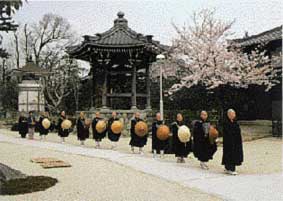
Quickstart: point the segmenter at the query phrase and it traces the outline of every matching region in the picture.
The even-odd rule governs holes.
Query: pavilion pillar
[[[134,63],[132,66],[132,83],[131,96],[132,94],[131,99],[131,109],[137,109],[137,100],[136,85],[137,77],[135,76],[137,76],[136,72],[137,74],[136,70],[137,72],[136,68],[136,64]]]
[[[91,105],[91,109],[95,109],[96,103],[96,70],[94,64],[92,64],[92,92],[91,97],[92,95]]]
[[[151,109],[151,99],[150,86],[151,88],[150,83],[150,75],[149,66],[147,63],[146,68],[146,95],[147,93],[146,102],[146,109]]]
[[[107,97],[108,85],[107,87],[108,81],[108,73],[107,66],[104,66],[104,80],[103,84],[102,99],[102,108],[107,109]]]

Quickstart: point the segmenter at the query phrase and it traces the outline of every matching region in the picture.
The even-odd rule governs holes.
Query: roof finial
[[[125,14],[123,13],[125,12],[119,11],[117,14],[117,15],[119,18],[123,18]]]
[[[114,20],[114,25],[116,26],[123,27],[127,27],[127,21],[124,17],[124,13],[121,11],[120,10],[117,14],[118,18]]]

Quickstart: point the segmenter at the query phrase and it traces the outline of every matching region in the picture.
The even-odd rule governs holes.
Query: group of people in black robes
[[[46,135],[48,135],[49,131],[51,128],[45,129],[42,123],[42,122],[46,117],[48,120],[49,116],[47,112],[41,112],[38,120],[37,121],[32,111],[30,111],[27,118],[24,113],[25,112],[21,112],[18,121],[18,126],[19,134],[20,134],[22,138],[26,138],[27,133],[29,138],[30,139],[34,139],[35,128],[36,129],[37,127],[40,137],[41,140],[45,139]]]
[[[217,145],[215,139],[211,140],[209,133],[209,129],[212,125],[208,120],[208,114],[205,110],[200,113],[200,119],[194,122],[192,129],[192,134],[190,140],[185,143],[180,141],[178,135],[178,131],[180,127],[186,124],[181,113],[177,114],[176,121],[171,124],[172,139],[173,151],[177,159],[177,163],[184,163],[189,154],[192,153],[200,162],[200,167],[203,169],[209,169],[208,164],[207,166],[208,161],[213,159],[213,156],[217,150]],[[243,150],[241,134],[241,130],[239,125],[236,120],[236,112],[232,109],[227,110],[227,116],[226,120],[223,124],[223,152],[222,163],[225,167],[225,172],[232,175],[237,175],[236,166],[242,165],[243,159]],[[100,143],[107,135],[112,144],[111,148],[115,148],[120,138],[121,133],[113,133],[111,126],[113,122],[119,120],[116,112],[112,112],[112,116],[107,122],[107,125],[104,131],[100,133],[96,130],[96,124],[101,120],[107,121],[100,117],[100,112],[96,112],[95,117],[90,124],[87,125],[85,115],[82,111],[77,121],[77,133],[78,139],[83,146],[85,141],[89,136],[90,125],[92,125],[93,133],[93,138],[96,143],[96,147],[100,149]],[[157,131],[159,127],[165,123],[161,118],[160,113],[156,113],[156,118],[152,125],[152,149],[154,159],[159,153],[163,158],[165,151],[169,145],[169,140],[160,140],[157,136]],[[135,126],[139,121],[145,121],[140,117],[140,113],[136,112],[133,119],[131,121],[131,127],[130,131],[131,137],[129,144],[133,153],[135,152],[135,147],[137,147],[140,154],[143,154],[143,148],[147,143],[148,134],[142,136],[136,135]],[[29,112],[28,118],[21,114],[19,118],[19,132],[21,137],[25,138],[28,132],[31,140],[34,134],[35,122],[36,122],[32,112]],[[62,128],[62,122],[67,119],[64,111],[62,111],[59,118],[57,127],[59,136],[61,137],[63,143],[65,142],[65,138],[69,136],[70,130]],[[44,128],[42,124],[43,119],[48,118],[48,113],[42,113],[39,119],[39,132],[41,137],[44,138],[48,134],[49,130]]]
[[[173,145],[173,151],[177,159],[177,163],[184,163],[189,154],[192,152],[195,157],[200,161],[200,167],[203,169],[209,169],[207,162],[213,159],[213,156],[217,150],[216,140],[210,138],[209,133],[210,126],[214,126],[208,120],[208,114],[205,110],[200,113],[200,119],[194,122],[192,126],[192,132],[191,139],[185,143],[180,141],[178,134],[179,127],[185,125],[183,117],[179,112],[176,117],[176,121],[171,124],[172,139]],[[236,120],[236,113],[233,109],[229,109],[227,113],[227,118],[223,125],[223,152],[222,163],[225,167],[225,173],[233,175],[237,175],[236,166],[242,165],[243,159],[243,151],[241,134],[241,130],[239,125]],[[164,124],[160,117],[160,113],[156,113],[156,119],[152,125],[152,143],[153,157],[156,157],[156,153],[164,154],[164,150],[168,147],[168,140],[162,141],[157,138],[157,130],[160,125]]]
[[[114,133],[111,128],[111,124],[112,125],[114,121],[118,121],[119,119],[116,112],[114,111],[111,116],[107,122],[107,125],[104,131],[100,132],[98,132],[96,126],[99,121],[106,121],[105,119],[101,118],[100,112],[96,112],[95,116],[91,123],[92,128],[93,138],[95,140],[96,144],[95,148],[100,148],[100,144],[103,139],[107,136],[108,138],[111,142],[111,149],[113,149],[117,147],[117,143],[120,139],[121,133]],[[80,140],[82,145],[84,145],[84,141],[88,138],[89,138],[89,133],[90,125],[86,125],[86,122],[85,115],[82,111],[79,118],[77,121],[77,130],[78,140]]]
[[[118,119],[117,114],[114,110],[111,116],[112,117],[108,119],[106,129],[102,132],[98,132],[96,126],[98,122],[102,120],[106,122],[106,120],[102,118],[101,117],[99,112],[96,112],[95,117],[92,121],[93,140],[94,139],[96,143],[96,148],[100,148],[100,144],[103,139],[107,136],[108,138],[111,142],[111,149],[115,149],[120,138],[121,134],[122,133],[115,133],[113,132],[111,127],[114,121],[119,121],[119,117]],[[133,119],[131,121],[131,128],[130,130],[131,134],[131,138],[129,144],[131,147],[132,152],[134,153],[134,148],[137,147],[139,148],[139,153],[143,155],[143,148],[146,144],[148,135],[146,135],[141,137],[135,133],[135,126],[137,122],[142,121],[143,121],[140,117],[140,113],[136,112]],[[78,139],[82,141],[89,137],[89,127],[86,127],[84,123],[85,122],[84,113],[82,113],[77,121],[77,131]]]

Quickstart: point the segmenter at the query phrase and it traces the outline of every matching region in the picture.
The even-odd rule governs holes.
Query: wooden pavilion
[[[92,108],[96,110],[122,109],[124,110],[151,109],[150,92],[150,64],[156,60],[156,56],[162,52],[166,51],[166,46],[162,45],[157,41],[153,40],[153,35],[144,35],[129,28],[127,19],[124,18],[124,12],[118,12],[118,18],[114,20],[114,26],[108,30],[102,33],[98,33],[93,36],[85,35],[82,43],[76,46],[69,47],[67,50],[68,54],[73,58],[83,60],[89,62],[91,66],[90,75],[92,79]]]

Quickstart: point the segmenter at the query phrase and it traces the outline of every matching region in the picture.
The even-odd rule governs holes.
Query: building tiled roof
[[[102,33],[98,33],[93,36],[87,35],[84,36],[84,40],[81,45],[74,46],[67,48],[67,52],[71,55],[81,54],[79,53],[86,51],[87,48],[94,48],[97,50],[118,51],[127,51],[128,49],[135,48],[161,49],[166,49],[168,46],[161,45],[158,41],[152,40],[153,35],[144,35],[136,32],[128,27],[128,21],[124,17],[124,12],[118,12],[118,18],[114,20],[114,26],[108,30]]]
[[[233,41],[240,46],[244,47],[247,46],[255,45],[259,44],[263,44],[276,40],[282,40],[282,26],[281,26],[274,28],[270,30],[263,32],[259,34],[243,38],[239,39],[234,39]]]

